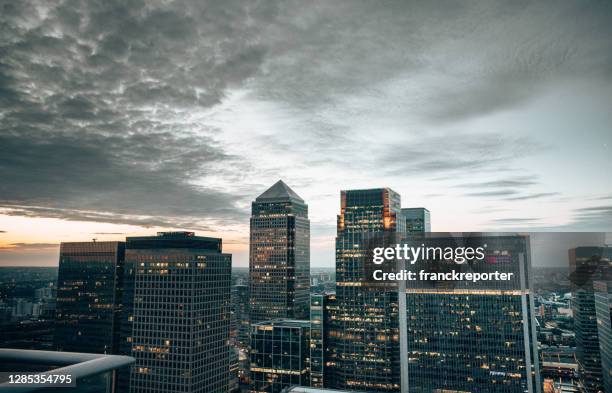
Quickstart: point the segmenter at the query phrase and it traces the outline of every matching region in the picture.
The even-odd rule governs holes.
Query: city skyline
[[[0,86],[0,265],[58,265],[60,242],[97,240],[112,241],[161,231],[186,230],[223,239],[226,252],[233,253],[236,267],[248,265],[249,205],[260,190],[282,178],[310,204],[312,267],[334,265],[335,218],[340,190],[390,187],[403,196],[404,206],[430,209],[433,231],[505,231],[522,230],[609,231],[612,223],[612,187],[607,179],[612,168],[609,103],[612,99],[611,56],[612,3],[548,2],[447,4],[341,2],[304,4],[293,2],[203,4],[195,1],[145,5],[138,2],[88,4],[23,1],[2,6],[3,35]]]

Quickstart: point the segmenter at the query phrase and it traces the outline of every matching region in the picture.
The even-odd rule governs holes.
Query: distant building
[[[605,392],[612,392],[612,280],[610,281],[594,281],[594,299],[596,314],[597,326],[601,357],[603,383]]]
[[[136,359],[130,373],[123,373],[120,378],[120,391],[134,393],[154,392],[159,393],[183,392],[224,393],[229,390],[230,354],[229,339],[230,309],[231,254],[222,253],[222,239],[195,236],[193,232],[162,232],[155,236],[127,237],[125,257],[125,309],[122,328],[123,353]]]
[[[250,393],[279,393],[288,387],[296,385],[308,385],[310,381],[309,371],[310,343],[310,322],[306,320],[274,320],[276,321],[260,322],[252,325],[250,364],[251,382]]]
[[[15,300],[14,312],[14,316],[19,317],[23,317],[32,315],[33,311],[33,303],[30,301],[26,299],[19,298]]]
[[[410,233],[414,233],[431,232],[431,228],[430,211],[425,208],[402,208],[401,211],[402,215],[405,217],[406,223],[406,232]]]
[[[588,393],[595,393],[603,388],[602,359],[601,355],[595,304],[594,281],[607,281],[611,279],[612,270],[610,263],[612,252],[612,247],[578,247],[569,250],[570,276],[572,284],[572,306],[574,318],[574,330],[576,334],[576,351],[581,380]]]
[[[250,221],[250,319],[252,323],[281,318],[308,319],[310,259],[310,223],[308,219],[308,207],[302,199],[283,182],[279,180],[252,203],[252,215]]]
[[[236,326],[236,339],[239,345],[243,347],[247,347],[249,342],[250,329],[249,312],[249,303],[250,299],[249,292],[249,286],[247,285],[240,284],[232,286],[232,302],[233,314]]]
[[[73,242],[61,244],[58,277],[56,311],[56,325],[54,342],[57,349],[61,351],[91,353],[114,354],[118,352],[119,338],[120,314],[122,306],[122,287],[125,244],[121,242]]]
[[[329,364],[333,374],[328,384],[331,388],[372,392],[397,392],[400,388],[400,365],[398,311],[398,291],[370,284],[366,277],[367,252],[372,246],[372,238],[392,235],[405,230],[405,223],[400,209],[401,203],[399,194],[388,188],[353,190],[342,191],[340,213],[337,218],[336,257],[336,310],[332,318],[330,337]]]
[[[44,287],[35,290],[35,299],[38,300],[46,300],[51,299],[56,297],[56,293],[55,288],[51,287]]]

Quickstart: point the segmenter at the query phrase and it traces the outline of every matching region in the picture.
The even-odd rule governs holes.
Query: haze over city
[[[225,251],[233,253],[234,266],[248,265],[250,202],[281,178],[310,206],[312,266],[333,266],[335,226],[341,189],[389,187],[401,194],[403,207],[427,207],[431,212],[433,231],[609,231],[612,225],[612,149],[612,77],[612,3],[571,1],[431,3],[389,2],[383,7],[373,2],[214,2],[207,4],[195,0],[171,3],[130,1],[92,3],[75,1],[10,2],[1,6],[0,87],[0,265],[57,266],[59,241],[116,240],[168,230],[185,230],[222,238]]]

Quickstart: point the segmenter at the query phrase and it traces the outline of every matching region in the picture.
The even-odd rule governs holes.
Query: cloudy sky
[[[612,227],[612,1],[468,1],[410,2],[199,1],[83,0],[0,1],[0,265],[56,265],[59,241],[111,240],[168,229],[182,229],[222,237],[237,266],[248,264],[248,223],[250,202],[281,177],[309,203],[312,232],[312,266],[333,266],[333,242],[340,189],[390,187],[401,193],[403,206],[425,206],[431,210],[434,231],[515,230],[607,231]]]

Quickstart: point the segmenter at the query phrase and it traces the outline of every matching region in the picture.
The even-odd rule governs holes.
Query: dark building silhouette
[[[367,254],[372,245],[372,238],[404,231],[405,221],[400,211],[400,195],[388,188],[341,191],[341,209],[337,219],[336,256],[336,309],[332,319],[330,338],[329,364],[333,371],[329,387],[340,389],[379,392],[400,391],[400,370],[398,308],[398,296],[397,289],[391,290],[368,282],[366,271]]]
[[[612,247],[594,247],[577,247],[569,250],[570,276],[572,287],[572,306],[574,318],[574,329],[576,337],[576,353],[581,381],[588,393],[594,393],[603,388],[602,358],[600,350],[595,301],[594,281],[606,281],[612,278],[611,274],[610,261],[612,254]]]
[[[310,224],[308,218],[308,207],[300,197],[283,182],[279,180],[252,203],[252,215],[250,221],[250,319],[252,324],[273,319],[283,318],[306,319],[308,315],[309,302],[310,242]]]
[[[125,246],[123,242],[72,242],[61,244],[58,277],[54,346],[61,351],[112,354],[118,352],[124,256]]]
[[[130,372],[123,373],[120,378],[120,391],[133,393],[156,392],[162,393],[179,392],[225,393],[229,389],[230,355],[229,339],[230,313],[231,255],[222,253],[222,239],[195,236],[192,232],[161,232],[157,236],[139,237],[128,237],[126,243],[126,257],[124,303],[125,309],[122,327],[122,352],[137,359]]]
[[[276,320],[252,324],[250,363],[251,384],[250,393],[280,393],[286,388],[296,385],[308,386],[310,381],[309,372],[310,340],[310,322],[306,320]]]

